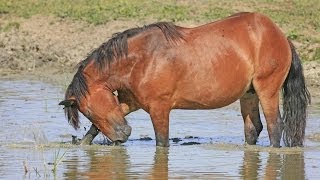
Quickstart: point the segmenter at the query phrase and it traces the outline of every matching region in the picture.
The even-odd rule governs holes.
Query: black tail
[[[311,102],[310,94],[306,86],[302,68],[301,61],[297,53],[296,53],[294,45],[288,40],[291,48],[292,56],[292,60],[290,69],[287,77],[283,85],[283,116],[284,128],[283,137],[285,145],[289,147],[298,146],[303,146],[303,142],[304,140],[306,123],[307,107]]]

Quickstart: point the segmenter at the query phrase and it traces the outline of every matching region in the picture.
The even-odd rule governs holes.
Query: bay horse
[[[270,143],[271,147],[279,147],[282,135],[286,146],[303,146],[306,123],[307,106],[310,102],[310,95],[305,83],[301,62],[293,45],[275,24],[267,17],[259,13],[239,13],[221,20],[193,28],[184,28],[165,22],[160,22],[141,27],[134,28],[115,34],[106,42],[89,54],[86,59],[79,63],[78,69],[66,91],[65,100],[58,104],[63,105],[69,122],[75,129],[79,128],[79,111],[93,123],[92,129],[98,129],[112,141],[122,143],[126,142],[131,133],[131,128],[125,119],[126,115],[141,108],[150,114],[154,129],[157,146],[169,146],[169,114],[172,109],[213,109],[226,106],[240,99],[241,111],[244,122],[245,141],[249,144],[256,144],[259,135],[263,128],[260,118],[259,107],[260,102],[266,120]],[[281,118],[279,109],[280,93],[281,89],[283,93],[283,114]]]

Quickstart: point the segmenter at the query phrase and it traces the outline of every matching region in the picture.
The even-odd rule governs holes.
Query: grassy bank
[[[169,21],[178,22],[185,25],[189,22],[200,23],[198,24],[209,22],[237,12],[246,11],[256,11],[261,12],[271,17],[286,33],[289,37],[302,45],[302,54],[305,60],[320,60],[320,47],[318,46],[320,42],[320,0],[287,0],[283,1],[275,0],[249,0],[235,1],[229,0],[225,1],[217,0],[93,0],[95,1],[87,0],[0,0],[0,16],[16,16],[26,18],[36,15],[49,16],[53,16],[72,19],[78,21],[85,21],[89,23],[97,25],[116,20],[128,20],[132,19],[139,20]],[[16,21],[0,26],[1,30],[8,30],[12,28],[19,28],[19,25]]]

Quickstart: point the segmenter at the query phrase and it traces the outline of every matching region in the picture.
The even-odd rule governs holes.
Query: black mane
[[[101,45],[90,53],[85,60],[81,61],[78,65],[78,70],[74,77],[72,81],[66,90],[65,99],[69,99],[70,97],[74,97],[79,105],[81,99],[88,93],[88,88],[85,77],[82,72],[83,70],[89,62],[93,61],[98,70],[101,72],[105,69],[106,65],[110,65],[111,62],[120,58],[128,56],[128,39],[140,33],[153,28],[157,28],[161,30],[165,37],[168,42],[175,43],[184,39],[183,35],[173,23],[163,22],[159,22],[145,26],[129,29],[124,31],[120,33],[116,33],[106,42]],[[68,118],[69,123],[76,129],[79,128],[79,118],[78,111],[76,106],[72,106],[68,107],[65,107],[65,113]]]
[[[76,99],[77,102],[78,103],[70,106],[65,106],[64,110],[69,122],[75,129],[78,129],[79,127],[79,120],[78,105],[80,102],[81,98],[85,97],[85,94],[88,93],[88,87],[84,76],[82,73],[82,71],[84,67],[85,66],[81,65],[78,70],[69,86],[68,87],[65,94],[65,99],[67,100],[73,97]]]
[[[177,26],[172,23],[164,22],[160,22],[152,24],[146,26],[129,29],[124,31],[120,33],[116,33],[112,35],[111,39],[101,45],[91,53],[83,63],[87,64],[92,58],[96,65],[99,70],[102,70],[106,67],[104,66],[110,64],[114,60],[119,58],[126,57],[128,53],[128,47],[127,40],[132,37],[140,33],[155,27],[160,29],[164,35],[167,41],[175,43],[176,42],[183,39],[183,34],[177,30]]]

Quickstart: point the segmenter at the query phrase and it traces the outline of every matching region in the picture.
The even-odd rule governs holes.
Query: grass
[[[153,18],[159,20],[184,21],[186,20],[195,21],[210,21],[214,19],[220,18],[232,13],[245,10],[252,11],[259,11],[267,14],[280,23],[288,23],[293,20],[299,20],[319,30],[320,22],[320,4],[318,0],[294,0],[290,1],[268,0],[244,0],[236,2],[234,1],[207,0],[198,1],[192,0],[186,0],[182,1],[174,0],[97,0],[93,1],[89,0],[6,0],[0,0],[0,14],[11,14],[23,17],[28,17],[39,14],[44,15],[52,15],[64,18],[66,17],[78,20],[83,20],[95,24],[99,24],[114,20],[125,19],[138,19]],[[302,23],[300,26],[304,26]]]
[[[66,151],[62,154],[60,154],[60,148],[59,150],[55,152],[54,157],[54,162],[52,163],[53,167],[52,172],[55,174],[57,170],[57,166],[60,164],[66,153]]]
[[[192,1],[182,1],[180,4],[178,1],[170,0],[165,0],[163,1],[157,0],[97,0],[93,1],[89,0],[70,0],[68,1],[62,0],[0,0],[0,14],[11,14],[27,18],[31,16],[39,14],[44,15],[52,15],[64,18],[68,17],[77,20],[83,20],[95,24],[101,24],[109,21],[123,19],[138,19],[153,18],[159,20],[181,21],[188,20],[198,20],[210,18],[217,18],[231,13],[228,8],[221,8],[217,11],[217,6],[211,1],[195,1],[196,6],[190,6]],[[209,3],[205,8],[205,2]]]
[[[273,19],[287,34],[290,38],[303,44],[302,50],[305,54],[302,53],[303,57],[307,57],[310,52],[309,44],[320,43],[320,0],[245,0],[237,1],[227,0],[223,1],[219,0],[129,0],[97,0],[93,1],[89,0],[0,0],[0,16],[4,14],[14,16],[28,18],[35,15],[53,16],[81,21],[85,21],[89,23],[97,25],[116,20],[146,20],[151,19],[155,21],[163,21],[184,22],[194,22],[199,24],[213,21],[237,12],[246,11],[256,11],[264,13]],[[19,28],[18,24],[13,22],[12,24],[5,26],[7,30],[11,28]],[[318,53],[315,48],[311,53],[316,55],[314,57],[318,58]],[[307,58],[311,61],[315,58]]]
[[[2,30],[6,32],[11,30],[12,29],[19,29],[20,25],[18,22],[11,21],[13,22],[10,22],[4,26]]]

